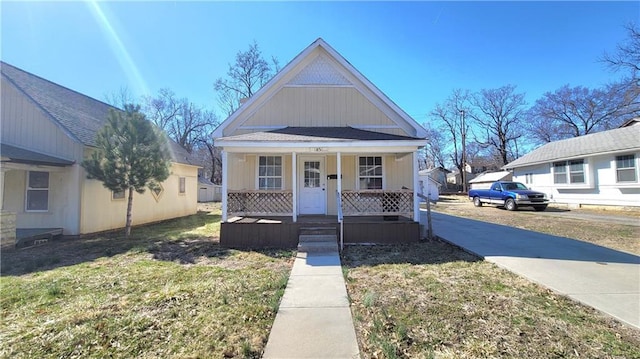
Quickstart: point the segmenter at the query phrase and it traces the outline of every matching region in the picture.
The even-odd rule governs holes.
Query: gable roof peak
[[[427,134],[425,129],[381,91],[361,73],[347,60],[322,38],[318,37],[315,41],[310,44],[281,69],[278,73],[225,120],[216,129],[213,134],[213,138],[219,138],[224,136],[224,130],[250,108],[255,104],[261,101],[266,101],[269,97],[267,93],[273,94],[278,88],[283,86],[287,75],[291,74],[294,70],[301,71],[305,70],[298,65],[304,64],[305,60],[309,59],[317,48],[322,48],[328,55],[333,60],[348,74],[350,78],[355,78],[359,84],[360,89],[364,89],[373,95],[370,95],[385,106],[393,116],[398,123],[412,136],[422,138],[426,138]]]

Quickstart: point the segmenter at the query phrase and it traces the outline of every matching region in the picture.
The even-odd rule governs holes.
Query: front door
[[[300,214],[326,214],[326,186],[325,163],[324,157],[300,157],[299,165],[298,204],[298,210]]]

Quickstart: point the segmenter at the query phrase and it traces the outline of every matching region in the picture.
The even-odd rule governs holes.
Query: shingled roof
[[[96,146],[95,138],[98,131],[104,126],[110,109],[121,111],[120,109],[30,73],[4,62],[0,61],[0,72],[2,76],[32,101],[37,106],[57,125],[68,135],[81,144],[92,147]],[[172,140],[169,141],[173,161],[192,165],[188,152]]]
[[[556,141],[548,143],[510,163],[504,166],[503,169],[510,169],[562,160],[566,160],[571,159],[609,153],[617,153],[629,151],[636,151],[640,150],[640,125],[634,125],[591,134],[563,140]]]

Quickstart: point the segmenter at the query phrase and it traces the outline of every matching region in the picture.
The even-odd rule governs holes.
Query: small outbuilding
[[[492,183],[498,181],[512,181],[512,173],[508,171],[500,171],[498,172],[489,172],[481,174],[474,178],[469,181],[470,187],[472,189],[489,189]]]
[[[419,181],[421,193],[422,194],[429,197],[432,202],[438,201],[439,197],[439,192],[442,185],[436,180],[430,177],[429,174],[423,171],[419,171]]]
[[[199,176],[198,179],[198,202],[221,202],[221,185],[216,185],[206,178]]]

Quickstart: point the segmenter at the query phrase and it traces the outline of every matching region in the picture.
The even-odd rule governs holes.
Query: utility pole
[[[461,176],[463,188],[463,193],[467,193],[468,189],[467,190],[466,171],[466,133],[465,114],[465,110],[460,110],[461,118],[461,127],[462,149],[462,167]]]

